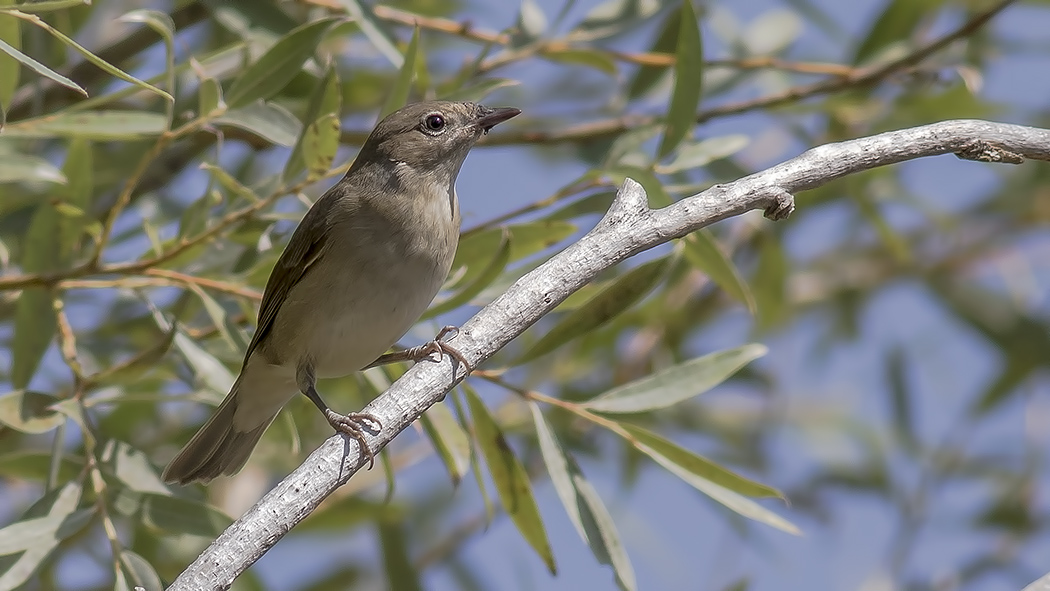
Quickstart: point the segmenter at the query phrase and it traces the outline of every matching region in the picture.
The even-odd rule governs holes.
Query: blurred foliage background
[[[655,207],[745,175],[823,143],[950,118],[987,118],[1047,126],[1050,90],[1050,4],[1035,0],[766,0],[686,3],[645,0],[484,2],[416,0],[185,0],[142,3],[121,0],[0,0],[0,521],[0,589],[161,589],[227,525],[332,432],[305,399],[289,404],[240,475],[202,487],[168,489],[156,475],[225,394],[239,366],[263,285],[296,220],[343,171],[378,116],[412,99],[450,97],[521,107],[526,113],[494,131],[469,158],[458,187],[468,217],[448,289],[404,344],[430,339],[439,325],[461,322],[521,275],[592,226],[625,176],[641,181]],[[509,589],[513,588],[868,589],[1019,589],[1049,569],[1050,401],[1047,396],[1050,166],[992,167],[943,157],[855,175],[799,196],[795,217],[775,225],[749,213],[642,255],[583,289],[486,366],[383,453],[376,470],[358,474],[233,586],[237,589]],[[396,367],[321,384],[334,409],[356,410],[398,376]]]

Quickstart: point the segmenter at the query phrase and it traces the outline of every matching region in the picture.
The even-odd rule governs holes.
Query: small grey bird
[[[454,184],[465,158],[478,139],[496,125],[521,113],[517,108],[489,108],[470,102],[431,101],[408,105],[384,118],[372,131],[346,175],[308,210],[267,280],[256,328],[234,386],[210,419],[169,464],[163,474],[164,481],[183,484],[236,473],[243,466],[262,435],[284,405],[300,391],[317,406],[336,430],[356,438],[369,461],[374,460],[362,434],[362,427],[380,428],[378,419],[365,413],[337,414],[328,407],[315,389],[316,377],[340,377],[376,364],[447,354],[464,361],[456,351],[442,341],[447,328],[431,343],[392,354],[382,355],[420,318],[447,278],[460,236],[460,213]]]

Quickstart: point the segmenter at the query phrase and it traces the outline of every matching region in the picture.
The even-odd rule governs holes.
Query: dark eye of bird
[[[429,131],[439,131],[443,129],[446,124],[444,117],[438,114],[432,114],[425,117],[424,124]]]

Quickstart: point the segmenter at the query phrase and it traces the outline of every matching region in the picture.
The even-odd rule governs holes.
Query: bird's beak
[[[517,108],[509,107],[504,107],[492,108],[482,107],[481,115],[474,124],[483,129],[486,135],[491,128],[520,114],[521,110]]]

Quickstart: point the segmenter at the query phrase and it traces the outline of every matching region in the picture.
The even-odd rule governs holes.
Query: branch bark
[[[1050,160],[1050,130],[973,120],[953,120],[817,147],[781,164],[730,183],[719,185],[661,209],[649,209],[644,189],[631,179],[625,181],[609,211],[588,234],[518,281],[461,327],[451,344],[476,368],[601,272],[631,256],[724,219],[762,208],[771,219],[785,218],[794,208],[793,195],[850,174],[922,157],[954,153],[961,158],[989,162],[1019,163],[1025,159]],[[171,585],[168,590],[228,589],[236,578],[366,463],[355,441],[338,434],[327,440],[299,467],[223,533]],[[417,364],[363,410],[381,419],[383,430],[366,438],[376,453],[466,377],[462,367],[444,362]]]

